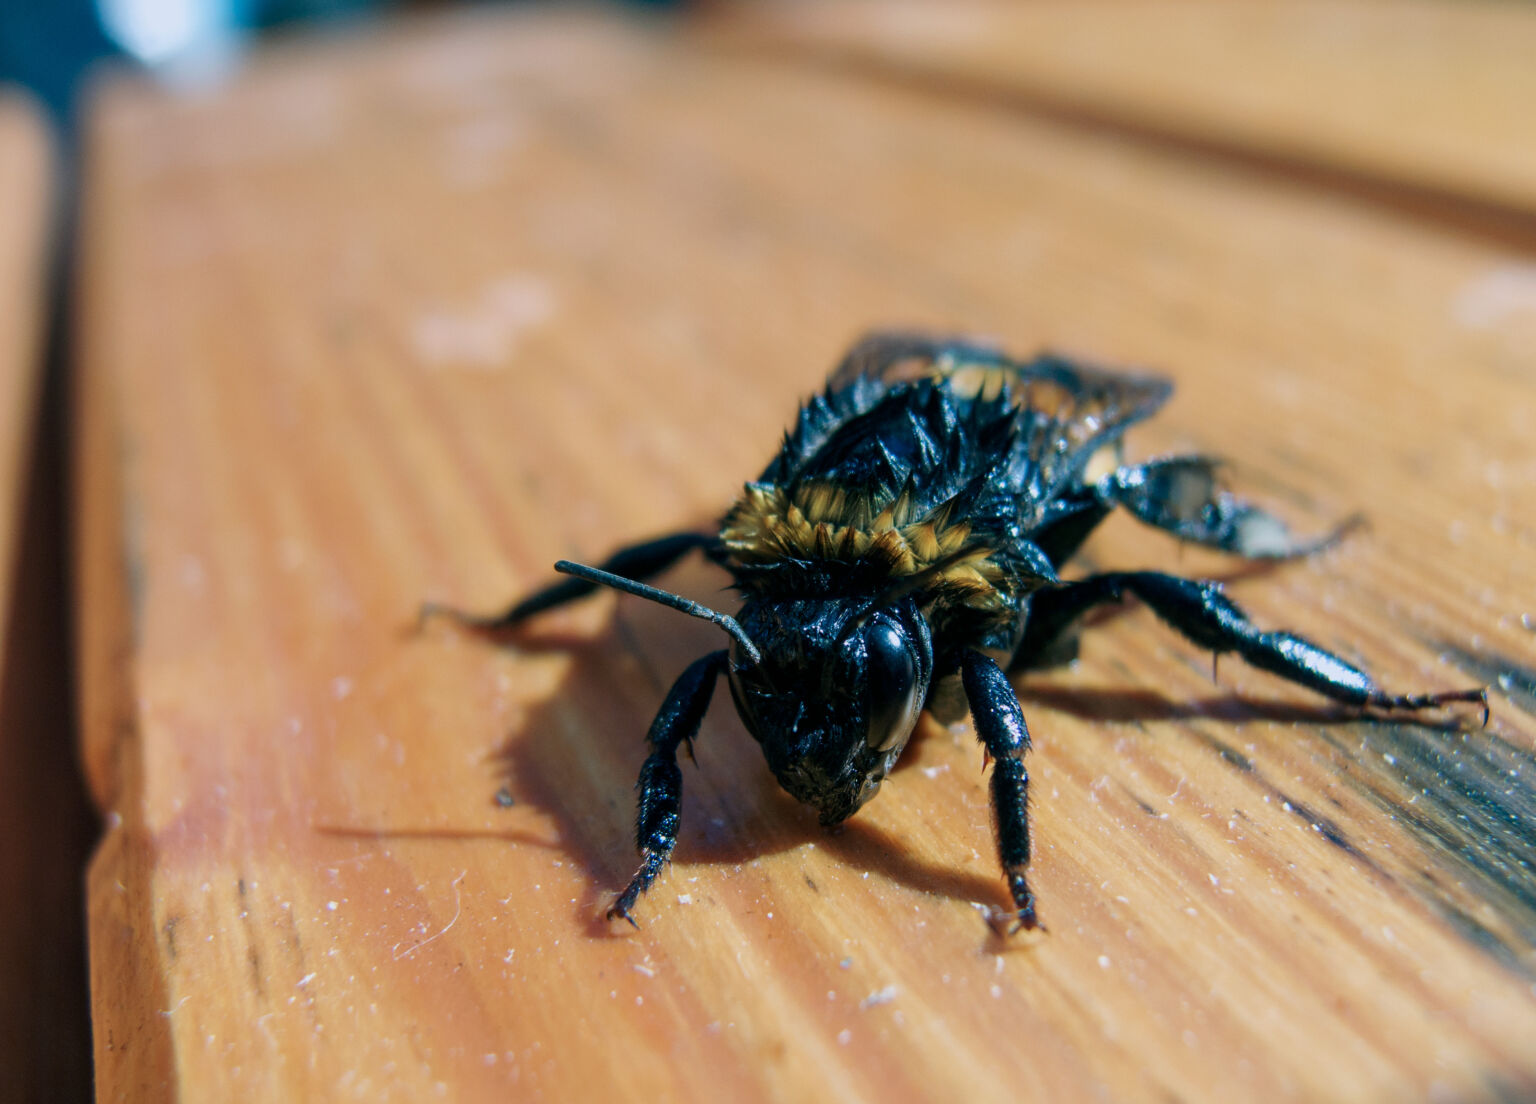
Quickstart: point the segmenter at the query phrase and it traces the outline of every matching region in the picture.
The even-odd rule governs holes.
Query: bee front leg
[[[676,681],[646,735],[652,750],[642,768],[636,788],[639,792],[636,839],[643,861],[632,879],[607,912],[607,919],[622,918],[638,929],[630,911],[670,859],[677,840],[683,779],[677,761],[677,748],[694,740],[710,701],[716,681],[728,662],[728,652],[721,650],[693,662]]]
[[[977,651],[967,651],[962,661],[962,678],[977,734],[994,762],[990,785],[999,854],[1015,909],[1014,923],[1009,932],[1039,927],[1034,896],[1027,883],[1025,872],[1030,859],[1030,840],[1027,809],[1028,777],[1023,758],[1030,746],[1029,734],[1017,696],[1002,670],[991,658]]]

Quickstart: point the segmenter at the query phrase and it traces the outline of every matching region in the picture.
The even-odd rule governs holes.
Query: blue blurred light
[[[151,67],[196,70],[221,67],[235,52],[250,14],[245,0],[95,0],[104,29],[128,53]]]

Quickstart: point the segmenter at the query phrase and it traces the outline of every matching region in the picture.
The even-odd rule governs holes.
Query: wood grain
[[[0,623],[6,622],[14,595],[10,591],[12,567],[22,535],[17,526],[35,439],[41,383],[40,345],[45,317],[45,246],[49,221],[50,147],[46,129],[36,106],[16,90],[0,85],[0,169],[0,216],[6,220],[0,231],[0,359],[0,493],[0,550],[5,559],[0,575]]]
[[[91,114],[79,363],[82,754],[109,827],[89,877],[98,1081],[102,1099],[771,1099],[798,1098],[1482,1100],[1536,1092],[1536,928],[1533,647],[1532,258],[1506,247],[1233,165],[1189,160],[1009,109],[690,44],[656,28],[544,13],[478,13],[265,51],[219,93],[181,99],[123,79],[106,86]],[[410,620],[423,598],[489,609],[547,579],[550,562],[716,517],[847,342],[866,327],[894,324],[961,330],[1169,372],[1180,393],[1131,443],[1136,456],[1182,448],[1233,456],[1235,481],[1312,529],[1364,508],[1372,528],[1316,561],[1251,572],[1116,519],[1088,550],[1093,565],[1163,565],[1222,577],[1255,615],[1358,655],[1393,689],[1495,683],[1490,725],[1364,720],[1233,662],[1220,669],[1134,608],[1096,627],[1075,667],[1020,682],[1034,734],[1036,882],[1049,934],[999,945],[972,905],[1001,903],[978,750],[968,729],[927,728],[882,796],[834,836],[778,790],[721,694],[688,770],[678,860],[641,906],[638,934],[597,919],[632,870],[632,790],[645,728],[675,673],[718,641],[713,629],[635,600],[592,599],[499,643]],[[693,564],[666,579],[689,596],[725,604],[715,572]]]
[[[716,29],[750,47],[788,46],[792,55],[815,55],[929,78],[942,87],[983,91],[1087,121],[1145,129],[1160,136],[1260,157],[1272,165],[1362,178],[1471,206],[1536,212],[1536,152],[1529,105],[1536,101],[1536,13],[1525,5],[1264,0],[1222,4],[1203,0],[1075,3],[1064,0],[1028,3],[837,0],[832,2],[725,5]]]

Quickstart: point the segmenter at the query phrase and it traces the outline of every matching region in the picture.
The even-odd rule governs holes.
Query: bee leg
[[[999,855],[1015,910],[1011,932],[1039,927],[1033,893],[1027,884],[1025,871],[1030,859],[1030,841],[1027,810],[1028,777],[1023,758],[1031,744],[1023,712],[1013,688],[998,665],[983,653],[968,650],[962,660],[963,684],[979,739],[994,762],[990,784]]]
[[[1184,456],[1161,459],[1137,466],[1123,467],[1099,482],[1093,490],[1100,498],[1122,506],[1144,523],[1163,530],[1181,540],[1210,547],[1249,559],[1276,560],[1303,557],[1330,547],[1361,522],[1359,514],[1348,519],[1328,533],[1314,539],[1297,539],[1282,520],[1222,490],[1217,475],[1219,463],[1210,457]]]
[[[1485,688],[1416,695],[1389,695],[1380,690],[1365,672],[1308,640],[1286,631],[1261,631],[1238,606],[1225,597],[1218,583],[1195,581],[1155,572],[1105,573],[1050,593],[1053,600],[1041,604],[1042,611],[1057,622],[1057,632],[1064,626],[1063,613],[1079,614],[1093,605],[1119,598],[1123,592],[1133,594],[1147,604],[1162,620],[1197,645],[1216,653],[1235,652],[1249,663],[1339,702],[1355,706],[1392,710],[1422,710],[1459,702],[1481,705],[1485,724],[1489,715]],[[1048,621],[1040,631],[1049,631]]]
[[[676,757],[679,746],[692,743],[710,702],[717,678],[728,662],[728,653],[722,649],[696,661],[677,679],[646,735],[651,751],[640,772],[636,838],[643,862],[631,880],[606,913],[607,919],[622,918],[638,928],[630,911],[667,863],[676,844],[683,781]]]
[[[479,615],[435,603],[424,603],[419,612],[418,625],[434,616],[446,616],[470,628],[491,632],[509,629],[531,616],[585,596],[597,589],[597,584],[582,578],[567,578],[533,593],[499,614]],[[645,580],[669,568],[689,552],[713,544],[715,537],[684,531],[620,549],[598,566],[605,571],[631,580]]]
[[[1077,637],[1074,626],[1081,617],[1094,607],[1120,600],[1122,590],[1112,582],[1113,576],[1097,575],[1056,588],[1041,590],[1031,597],[1024,633],[1009,665],[1010,669],[1049,668],[1069,663],[1077,657]]]

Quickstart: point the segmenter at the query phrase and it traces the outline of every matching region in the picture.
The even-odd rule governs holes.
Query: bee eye
[[[882,751],[889,750],[904,742],[915,726],[921,706],[917,659],[911,643],[897,626],[883,622],[876,622],[865,631],[866,663],[866,697],[868,728],[866,739],[871,748]]]

